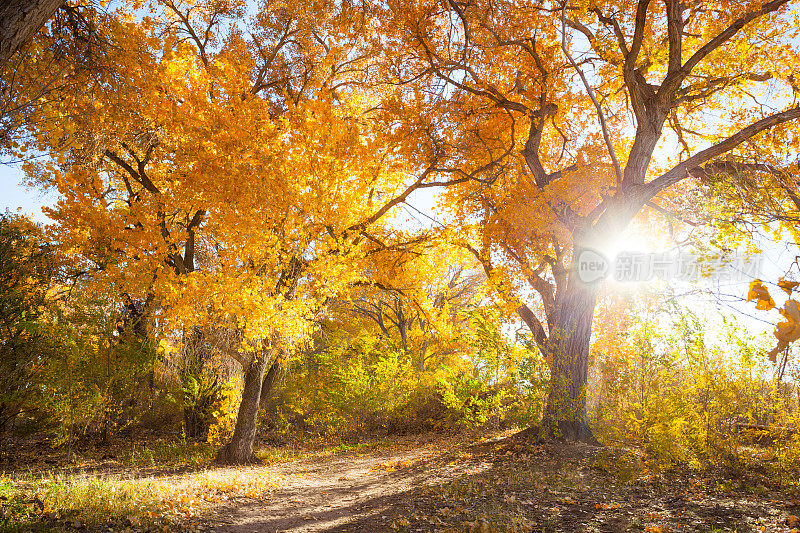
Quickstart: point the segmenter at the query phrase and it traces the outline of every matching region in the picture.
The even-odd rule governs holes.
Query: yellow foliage
[[[165,310],[159,319],[166,329],[179,330],[209,323],[237,329],[241,334],[238,357],[243,360],[277,343],[289,349],[306,339],[327,302],[364,279],[367,270],[397,268],[386,256],[392,244],[407,239],[421,243],[388,227],[395,198],[409,188],[415,168],[396,141],[407,136],[392,126],[392,113],[377,113],[373,103],[381,94],[353,88],[371,60],[371,39],[353,28],[361,25],[333,5],[292,3],[255,17],[248,38],[233,22],[245,13],[242,2],[174,3],[151,2],[151,14],[134,24],[130,18],[132,7],[124,4],[109,13],[102,32],[108,43],[104,66],[78,83],[59,87],[58,98],[48,99],[32,112],[33,134],[18,148],[46,151],[51,158],[25,165],[30,181],[57,189],[62,199],[51,210],[54,238],[94,272],[93,287],[156,302]],[[31,58],[29,70],[49,68],[49,63]],[[206,41],[184,39],[195,32],[207,35]],[[272,61],[264,49],[273,46]],[[292,34],[291,44],[279,37]]]
[[[214,405],[212,414],[214,419],[209,429],[207,440],[210,444],[219,445],[225,443],[233,432],[238,407],[241,400],[241,385],[238,379],[230,379],[224,383],[219,392],[218,397]]]

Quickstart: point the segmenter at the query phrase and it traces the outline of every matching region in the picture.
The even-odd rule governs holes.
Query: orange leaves
[[[767,289],[759,279],[755,279],[750,284],[747,296],[747,301],[756,300],[756,308],[760,310],[769,310],[775,307],[775,303]]]
[[[778,287],[791,296],[792,292],[800,283],[800,282],[785,280],[784,278],[780,278],[778,282]]]
[[[785,319],[776,325],[775,335],[778,340],[778,344],[769,353],[770,360],[776,363],[777,354],[783,351],[792,343],[800,339],[800,305],[796,300],[788,299],[780,313]]]
[[[784,319],[777,324],[774,334],[778,341],[776,346],[768,354],[771,361],[776,363],[778,354],[788,348],[791,343],[800,340],[800,303],[790,297],[779,311]],[[755,300],[757,310],[770,310],[775,307],[775,303],[761,280],[755,279],[750,283],[747,299],[749,301]],[[791,296],[792,292],[800,283],[779,278],[778,287]]]
[[[594,506],[596,510],[615,510],[620,508],[620,504],[618,503],[607,504],[605,503],[598,503]]]
[[[401,236],[385,228],[388,224],[374,213],[406,187],[415,165],[392,142],[392,126],[375,110],[378,93],[365,86],[351,90],[370,61],[366,36],[328,5],[287,2],[256,15],[246,36],[233,21],[243,13],[240,1],[209,2],[189,0],[170,7],[154,1],[150,15],[133,25],[124,6],[108,15],[108,59],[93,84],[62,87],[33,123],[48,125],[35,133],[35,146],[55,157],[68,139],[70,151],[63,165],[39,166],[28,174],[43,184],[56,182],[64,200],[51,214],[59,225],[60,241],[90,262],[103,265],[96,278],[106,286],[132,294],[149,293],[166,308],[162,320],[175,327],[205,320],[216,320],[242,328],[242,346],[256,346],[277,334],[289,344],[303,340],[324,303],[364,277],[364,272],[401,267],[389,261],[369,261],[367,256]],[[205,41],[189,38],[201,27]]]

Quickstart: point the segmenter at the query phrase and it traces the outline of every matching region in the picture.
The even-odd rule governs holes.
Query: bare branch
[[[107,149],[106,148],[104,155],[121,167],[136,181],[142,185],[147,191],[153,194],[160,194],[159,190],[146,175],[140,173],[115,153]]]
[[[566,1],[563,6],[561,18],[562,26],[562,33],[561,46],[564,53],[573,68],[577,71],[596,110],[601,127],[604,140],[614,166],[617,183],[622,183],[622,173],[619,161],[616,155],[610,136],[602,109],[594,94],[594,93],[583,72],[571,56],[566,45]]]
[[[794,107],[779,113],[768,116],[744,128],[716,144],[695,154],[642,187],[645,194],[644,201],[648,200],[663,190],[691,175],[701,165],[733,149],[745,141],[762,132],[780,124],[800,118],[800,107]]]

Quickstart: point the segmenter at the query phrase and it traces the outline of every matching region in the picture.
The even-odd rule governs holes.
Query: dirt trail
[[[264,474],[282,478],[282,484],[261,501],[239,499],[218,509],[216,520],[205,523],[207,530],[226,532],[332,532],[525,531],[553,533],[595,532],[612,533],[652,531],[679,533],[718,531],[722,532],[787,533],[800,525],[800,499],[797,492],[770,487],[769,479],[752,471],[729,477],[723,472],[680,469],[654,474],[634,454],[621,450],[583,445],[534,444],[520,435],[477,443],[444,438],[429,443],[393,442],[381,449],[304,460],[264,468]]]
[[[282,478],[286,481],[262,502],[240,502],[217,512],[218,525],[210,526],[216,531],[232,533],[255,532],[378,531],[389,530],[393,517],[389,510],[413,490],[443,482],[478,466],[459,459],[456,451],[438,442],[416,447],[397,447],[373,451],[367,454],[345,454],[295,462],[268,468],[265,472]]]

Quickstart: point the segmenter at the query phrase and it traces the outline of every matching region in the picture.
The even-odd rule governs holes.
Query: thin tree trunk
[[[68,441],[68,445],[66,457],[66,462],[71,464],[72,460],[73,434],[74,424],[74,406],[72,386],[72,365],[68,355],[67,363],[68,373],[68,388],[69,410],[69,420]],[[69,351],[68,354],[72,351]]]
[[[0,69],[4,69],[12,55],[31,39],[36,33],[53,15],[60,6],[64,4],[64,0],[11,0],[0,3]]]
[[[245,464],[257,462],[253,454],[253,448],[257,427],[257,417],[260,404],[262,386],[266,369],[276,350],[273,349],[256,355],[248,365],[245,370],[242,398],[239,408],[235,428],[230,442],[219,451],[215,461],[219,464]]]
[[[260,395],[260,405],[263,406],[270,396],[274,388],[281,370],[281,362],[279,358],[275,357],[263,380]]]
[[[405,315],[402,308],[402,302],[398,300],[397,307],[397,325],[401,338],[402,345],[404,353],[408,353],[408,342],[407,333],[408,323]]]
[[[111,363],[111,346],[108,346],[106,350],[107,381],[106,386],[106,393],[104,419],[102,434],[102,445],[107,445],[109,440],[109,435],[110,431],[109,427],[110,423],[110,415],[112,398],[111,397],[113,393],[111,385],[112,378]]]

